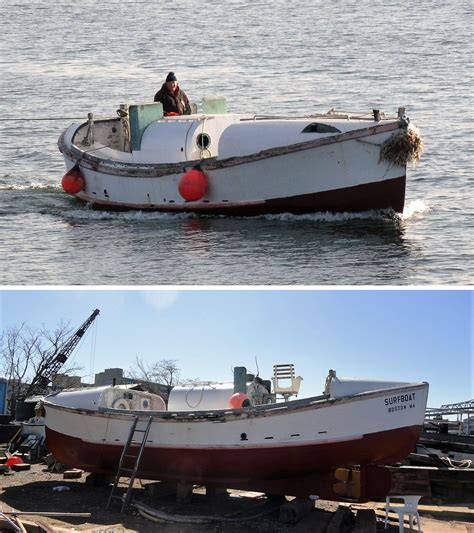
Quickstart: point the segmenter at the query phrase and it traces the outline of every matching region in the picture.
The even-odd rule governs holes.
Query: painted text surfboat
[[[390,491],[390,473],[384,466],[399,461],[414,449],[422,428],[427,401],[428,383],[410,383],[341,379],[331,371],[322,396],[275,403],[273,394],[254,381],[247,388],[251,406],[230,409],[228,401],[233,392],[233,384],[213,384],[204,386],[178,387],[171,392],[168,409],[160,396],[122,386],[70,390],[48,396],[45,401],[46,417],[46,440],[48,448],[61,463],[98,474],[113,476],[117,473],[120,458],[135,418],[143,425],[152,417],[150,429],[143,452],[138,476],[145,479],[174,481],[299,496],[318,495],[327,499],[382,497]]]
[[[325,114],[300,117],[268,117],[251,114],[204,113],[185,116],[164,117],[160,103],[120,106],[118,118],[95,121],[90,113],[88,122],[72,125],[60,136],[59,145],[68,171],[62,182],[65,191],[94,206],[110,209],[131,209],[212,214],[251,215],[288,212],[297,214],[321,211],[335,212],[386,209],[402,212],[404,206],[407,162],[418,158],[422,149],[421,138],[400,108],[398,115],[390,118],[377,111],[367,116],[340,114],[334,111]],[[219,100],[213,108],[223,112],[225,106]]]

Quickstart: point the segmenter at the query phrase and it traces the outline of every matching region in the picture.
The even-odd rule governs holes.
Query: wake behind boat
[[[68,171],[62,182],[65,191],[94,206],[109,209],[133,209],[210,214],[253,215],[288,212],[298,214],[322,211],[337,212],[387,209],[402,212],[404,208],[407,162],[419,159],[422,149],[421,138],[401,107],[396,116],[390,117],[376,110],[366,115],[331,112],[300,117],[282,117],[226,113],[225,100],[216,98],[203,101],[203,113],[182,116],[164,117],[161,103],[121,106],[117,118],[94,120],[93,115],[84,124],[72,124],[61,136],[58,144]]]
[[[428,384],[350,379],[341,379],[331,370],[322,395],[305,399],[287,400],[300,387],[293,377],[289,388],[274,380],[272,393],[267,382],[256,379],[244,381],[246,393],[236,392],[238,380],[233,383],[197,385],[172,389],[167,406],[160,396],[138,390],[132,386],[112,386],[70,390],[48,396],[45,401],[47,446],[59,462],[98,474],[115,477],[128,439],[134,437],[134,427],[149,428],[141,445],[139,439],[131,442],[134,456],[141,450],[139,477],[299,496],[317,495],[327,499],[384,497],[390,489],[390,472],[382,466],[401,460],[413,450],[421,432],[427,400]],[[275,402],[276,393],[283,395],[287,401]]]

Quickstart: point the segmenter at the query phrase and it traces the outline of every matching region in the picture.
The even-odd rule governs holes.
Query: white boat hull
[[[330,135],[306,134],[287,136],[291,144],[266,148],[257,152],[237,154],[233,157],[221,158],[217,155],[208,159],[166,162],[153,160],[151,148],[147,164],[144,150],[128,154],[96,144],[87,149],[81,149],[77,140],[84,125],[72,125],[60,139],[59,144],[69,170],[77,164],[86,184],[76,197],[95,206],[110,209],[130,209],[193,212],[215,214],[253,215],[288,212],[299,214],[321,211],[340,212],[390,208],[397,212],[403,211],[405,194],[406,166],[380,160],[380,145],[403,127],[397,120],[376,123],[372,121],[358,122],[350,127],[341,120],[345,128],[333,118],[331,124],[337,124],[342,131]],[[179,194],[178,185],[183,175],[198,162],[206,175],[208,184],[206,195],[195,201],[187,201]],[[310,124],[312,119],[308,119],[300,125]]]
[[[386,465],[400,460],[412,451],[421,431],[427,401],[428,385],[423,383],[383,390],[377,390],[340,398],[319,397],[268,406],[206,412],[127,412],[108,409],[97,411],[60,406],[60,396],[45,401],[47,446],[60,462],[89,471],[111,475],[116,474],[119,458],[129,433],[134,416],[139,416],[141,423],[154,416],[140,468],[141,478],[181,481],[255,490],[272,491],[296,495],[317,494],[335,498],[331,482],[336,467]]]

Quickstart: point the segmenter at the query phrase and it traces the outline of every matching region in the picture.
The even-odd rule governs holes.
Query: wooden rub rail
[[[112,175],[143,178],[144,177],[156,178],[174,174],[180,174],[202,161],[198,160],[186,161],[176,163],[156,163],[142,164],[126,163],[109,159],[103,159],[94,155],[93,151],[89,152],[81,150],[74,145],[68,146],[65,141],[65,133],[63,133],[58,142],[59,151],[72,160],[80,162],[81,166],[92,170],[105,172]],[[401,125],[397,122],[391,122],[386,124],[378,124],[357,130],[349,131],[328,137],[320,138],[285,146],[266,149],[256,153],[243,156],[236,156],[218,160],[214,158],[208,158],[202,168],[208,171],[255,162],[264,159],[285,155],[290,153],[302,151],[346,141],[357,140],[375,134],[397,130]]]

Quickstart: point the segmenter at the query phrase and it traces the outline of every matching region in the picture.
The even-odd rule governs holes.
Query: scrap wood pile
[[[14,455],[6,454],[4,461],[0,463],[0,474],[6,475],[11,474],[11,470],[16,471],[21,471],[28,470],[32,467],[29,463],[25,463],[21,457]]]
[[[30,531],[33,526],[36,530],[42,532],[47,530],[38,528],[41,527],[37,524],[32,522],[26,522],[22,520],[18,517],[14,515],[9,516],[1,511],[0,514],[0,531],[11,531],[23,533]]]
[[[42,517],[52,517],[56,518],[61,517],[90,518],[91,513],[55,512],[28,512],[13,510],[9,511],[0,511],[0,531],[12,531],[22,533],[53,533],[57,529],[39,519],[31,520],[29,519],[19,518],[28,515],[32,516],[35,515]]]
[[[31,465],[29,462],[25,462],[21,454],[15,454],[5,453],[4,457],[0,459],[0,475],[10,475],[15,472],[23,471],[31,469]],[[51,453],[42,458],[42,460],[47,466],[48,471],[52,473],[62,473],[65,479],[70,479],[77,478],[82,476],[82,471],[77,469],[68,469],[68,467],[58,462]]]
[[[381,145],[380,160],[385,160],[400,166],[404,166],[409,162],[415,163],[419,161],[424,148],[423,140],[417,127],[410,123],[407,128],[394,134]]]

